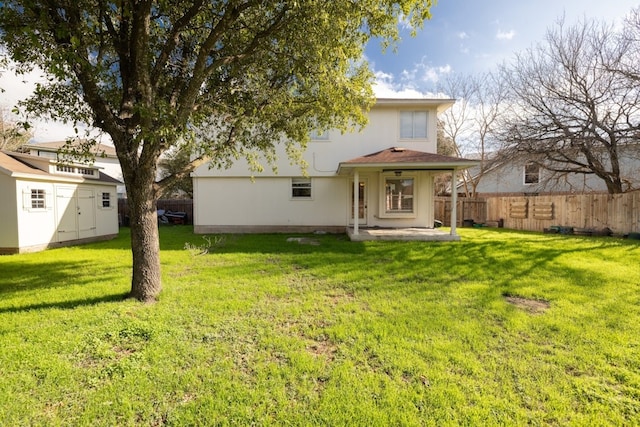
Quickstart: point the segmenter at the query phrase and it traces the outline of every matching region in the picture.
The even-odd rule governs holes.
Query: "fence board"
[[[501,218],[505,228],[535,231],[541,231],[552,226],[570,227],[599,230],[608,228],[617,234],[626,234],[632,232],[640,232],[640,191],[614,195],[606,194],[523,196],[488,197],[484,199],[458,199],[457,211],[458,225],[462,226],[464,219],[472,219],[477,223],[496,224]],[[442,221],[444,225],[450,226],[451,201],[449,197],[435,197],[435,218]]]
[[[640,231],[640,192],[636,191],[628,193],[612,195],[606,194],[599,194],[517,197],[486,197],[486,217],[489,222],[503,218],[505,228],[536,231],[541,231],[552,226],[572,227],[599,230],[607,227],[617,234],[624,234]],[[511,210],[512,206],[521,206],[528,200],[533,208],[533,213],[525,218],[514,218]]]

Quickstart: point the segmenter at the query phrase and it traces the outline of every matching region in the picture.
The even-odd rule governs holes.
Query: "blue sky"
[[[366,56],[377,77],[377,83],[374,90],[378,97],[428,97],[439,79],[450,73],[473,74],[492,70],[500,63],[513,57],[515,53],[543,40],[546,30],[564,14],[567,23],[573,23],[584,18],[596,18],[612,24],[620,21],[632,8],[640,6],[640,0],[439,0],[437,5],[432,8],[432,19],[427,22],[415,38],[411,38],[408,30],[403,30],[402,39],[397,46],[397,53],[390,50],[383,54],[377,41],[367,45]],[[39,78],[37,74],[17,77],[5,72],[0,78],[0,87],[6,90],[0,96],[0,107],[11,108],[17,100],[28,96]],[[73,134],[69,127],[58,123],[34,122],[34,139],[40,142],[65,139]]]
[[[383,54],[377,41],[367,46],[366,55],[370,65],[377,74],[378,84],[375,89],[377,96],[397,96],[418,97],[431,91],[437,80],[450,73],[473,74],[492,70],[499,64],[512,58],[514,54],[544,40],[545,32],[564,15],[566,23],[575,23],[582,19],[598,19],[611,24],[620,24],[624,16],[632,9],[640,6],[640,1],[636,0],[439,0],[437,5],[432,8],[432,19],[426,22],[422,31],[412,39],[408,30],[403,30],[403,40],[398,44],[396,53],[389,51]]]

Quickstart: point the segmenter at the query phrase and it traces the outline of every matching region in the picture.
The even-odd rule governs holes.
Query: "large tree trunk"
[[[153,173],[136,171],[136,185],[127,185],[127,191],[130,214],[131,241],[133,265],[131,291],[129,296],[144,302],[154,302],[161,290],[161,272],[157,209],[156,205],[157,199],[153,185],[153,180],[145,175],[153,176]]]
[[[133,262],[132,282],[130,296],[144,302],[150,302],[155,301],[161,289],[161,276],[158,226],[155,200],[135,200],[131,197],[130,201],[131,239]]]
[[[155,301],[161,289],[161,274],[159,248],[159,238],[155,198],[150,200],[129,195],[131,239],[133,262],[132,282],[130,296],[145,302]]]

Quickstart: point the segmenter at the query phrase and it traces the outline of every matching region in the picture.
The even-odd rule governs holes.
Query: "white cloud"
[[[457,34],[457,37],[460,39],[468,39],[469,37],[469,36],[466,32],[462,31]]]
[[[429,67],[425,68],[422,77],[422,81],[426,82],[437,83],[443,75],[449,74],[452,70],[451,66],[449,64],[437,67]]]
[[[41,72],[37,70],[31,72],[23,75],[19,75],[9,70],[0,70],[0,87],[3,91],[1,95],[0,102],[0,107],[11,109],[16,105],[18,101],[28,98],[33,92],[38,82],[43,82],[44,78]]]
[[[515,31],[513,30],[508,31],[498,30],[498,31],[495,36],[496,39],[501,40],[512,40],[515,36]]]
[[[0,71],[0,87],[3,91],[0,95],[0,108],[10,111],[14,108],[19,101],[26,99],[32,95],[37,83],[46,81],[41,70],[35,70],[23,75],[19,75],[15,73],[10,69],[4,69]],[[30,123],[34,141],[39,142],[59,141],[67,138],[76,136],[73,127],[60,122],[40,120],[32,120]],[[80,136],[84,136],[85,128],[79,128]],[[16,120],[23,119],[16,116]]]
[[[381,98],[423,98],[426,96],[418,91],[412,88],[404,86],[395,82],[392,74],[376,71],[375,74],[375,81],[373,85],[373,89],[376,97]]]
[[[414,86],[424,83],[436,83],[440,80],[442,76],[452,72],[452,67],[448,64],[441,66],[433,66],[424,62],[416,63],[413,69],[408,70],[406,69],[401,72],[401,80],[405,85]]]
[[[439,94],[435,94],[431,92],[422,92],[409,82],[404,81],[404,76],[400,79],[404,82],[400,83],[396,82],[394,76],[388,73],[380,72],[375,72],[375,81],[373,85],[374,95],[379,98],[393,98],[412,99],[435,98],[446,98],[446,96]]]

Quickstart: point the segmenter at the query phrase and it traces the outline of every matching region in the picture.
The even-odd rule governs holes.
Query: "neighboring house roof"
[[[67,141],[56,141],[55,142],[37,143],[33,143],[27,144],[22,147],[28,150],[35,149],[46,151],[55,152],[64,147],[67,143]],[[97,143],[96,145],[92,147],[91,151],[94,155],[98,156],[117,157],[115,147],[101,143]]]
[[[97,182],[113,184],[122,184],[120,181],[100,171],[99,172],[98,178],[86,178],[82,176],[78,176],[58,174],[53,174],[39,168],[35,165],[58,163],[52,159],[47,159],[22,153],[17,153],[0,151],[0,173],[13,177],[30,178],[37,178],[47,180],[59,180],[75,182]],[[86,167],[84,164],[78,166]]]
[[[409,150],[398,147],[394,147],[346,161],[339,164],[338,174],[358,167],[379,168],[391,168],[395,170],[409,170],[413,169],[428,170],[440,170],[463,169],[477,165],[478,161],[455,157],[446,156],[438,154]]]
[[[6,175],[12,176],[16,174],[28,174],[46,176],[50,174],[21,161],[20,161],[15,158],[4,152],[0,151],[0,172]]]

